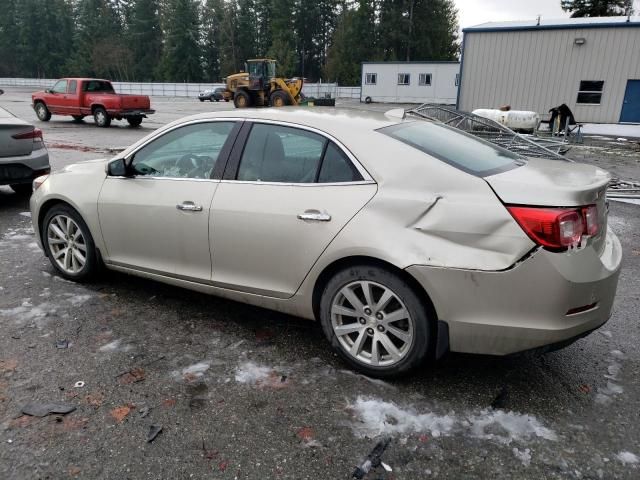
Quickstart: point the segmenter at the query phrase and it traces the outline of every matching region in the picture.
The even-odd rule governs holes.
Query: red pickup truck
[[[57,81],[52,88],[32,94],[32,105],[40,121],[48,121],[52,114],[59,115],[70,115],[77,121],[81,121],[84,117],[89,115],[93,116],[96,125],[100,127],[108,127],[113,119],[126,119],[132,128],[140,125],[144,117],[156,111],[151,109],[149,96],[141,95],[117,94],[108,80],[88,78],[65,78]]]

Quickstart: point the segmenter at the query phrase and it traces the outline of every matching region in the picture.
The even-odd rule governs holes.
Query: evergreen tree
[[[198,5],[195,0],[169,0],[168,5],[167,18],[163,56],[161,63],[161,71],[165,80],[170,81],[193,82],[201,81],[203,76],[199,48],[199,16]]]
[[[572,13],[571,18],[584,17],[599,17],[624,15],[632,13],[632,0],[561,0],[561,5],[562,9]]]
[[[220,75],[220,27],[217,16],[216,7],[220,7],[217,1],[207,0],[203,7],[201,24],[202,28],[202,63],[204,70],[204,81],[217,82],[221,80]]]
[[[127,36],[131,50],[133,78],[138,81],[153,81],[156,77],[155,72],[160,61],[162,53],[162,32],[159,17],[159,2],[155,0],[133,0],[128,17]]]
[[[278,62],[277,71],[278,76],[290,77],[296,74],[296,55],[293,19],[291,13],[290,1],[285,0],[272,0],[272,6],[270,22],[270,29],[272,41],[267,55]]]
[[[19,41],[20,27],[17,20],[17,13],[19,0],[6,0],[0,10],[0,76],[19,76],[24,75],[18,64],[19,56],[16,47]]]

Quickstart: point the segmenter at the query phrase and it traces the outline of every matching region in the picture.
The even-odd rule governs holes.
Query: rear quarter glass
[[[459,169],[465,172],[482,177],[493,175],[519,167],[527,163],[525,158],[510,151],[461,131],[445,125],[424,121],[417,121],[413,122],[406,122],[378,129],[379,132],[389,136]]]

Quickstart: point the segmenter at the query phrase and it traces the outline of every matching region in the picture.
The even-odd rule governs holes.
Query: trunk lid
[[[532,158],[523,166],[484,178],[504,204],[513,205],[548,207],[576,207],[596,204],[598,208],[599,233],[588,240],[599,250],[603,247],[606,234],[608,208],[606,200],[606,189],[612,177],[609,173],[597,167],[585,164],[565,162],[561,161]]]
[[[33,138],[21,139],[16,139],[12,137],[15,135],[28,133],[34,130],[34,126],[27,122],[16,117],[2,108],[0,108],[0,157],[11,157],[31,154],[34,146],[34,142]]]

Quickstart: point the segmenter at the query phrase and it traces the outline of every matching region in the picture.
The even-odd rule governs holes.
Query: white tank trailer
[[[535,131],[540,123],[540,116],[538,113],[531,111],[525,111],[511,110],[505,111],[497,109],[475,109],[472,113],[481,117],[489,119],[501,124],[514,131]]]

